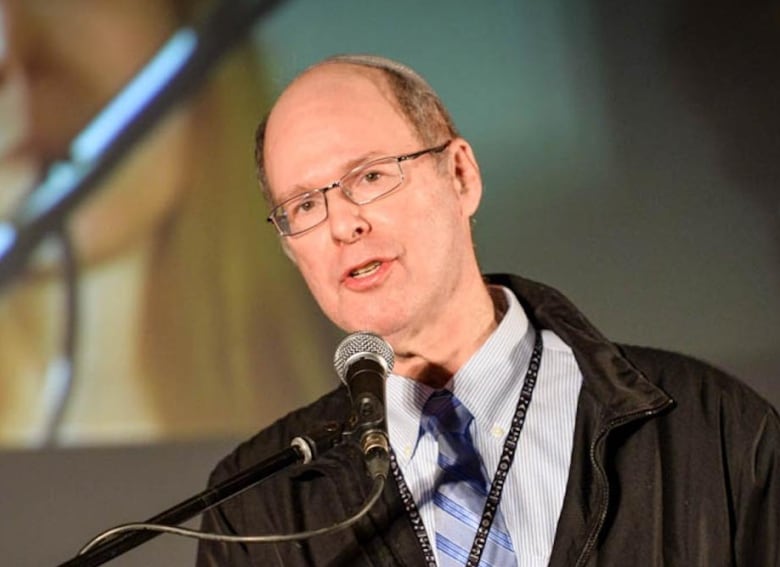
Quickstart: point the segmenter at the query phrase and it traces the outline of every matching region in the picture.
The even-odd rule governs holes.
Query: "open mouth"
[[[378,270],[381,265],[381,261],[374,261],[352,271],[348,274],[353,278],[361,278],[366,277],[374,273]]]

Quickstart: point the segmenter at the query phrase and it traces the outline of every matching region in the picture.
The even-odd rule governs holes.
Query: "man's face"
[[[331,320],[346,331],[371,330],[390,340],[415,337],[426,325],[434,325],[464,282],[466,270],[474,263],[469,221],[478,204],[479,192],[464,190],[461,171],[466,166],[476,168],[466,142],[458,138],[440,157],[446,166],[438,169],[436,157],[429,155],[402,164],[405,180],[394,193],[361,207],[352,203],[337,189],[327,192],[329,216],[324,223],[301,235],[285,238],[288,250],[322,309]],[[297,81],[281,97],[270,118],[266,132],[265,162],[271,193],[276,204],[299,193],[328,185],[356,166],[375,158],[410,153],[424,148],[422,143],[376,80],[350,66],[330,64],[313,70]]]

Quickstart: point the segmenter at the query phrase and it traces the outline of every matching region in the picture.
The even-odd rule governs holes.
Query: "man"
[[[357,525],[328,536],[276,545],[205,543],[199,549],[199,565],[387,565],[464,564],[471,553],[497,565],[776,565],[780,560],[780,421],[775,410],[744,386],[709,367],[679,355],[613,344],[602,337],[566,299],[550,288],[514,276],[481,276],[474,253],[470,222],[482,196],[479,170],[470,145],[458,135],[444,107],[428,85],[409,68],[378,57],[346,56],[328,59],[304,72],[285,90],[258,132],[257,165],[283,245],[325,313],[345,331],[370,330],[384,337],[395,351],[395,367],[387,382],[388,425],[396,466],[380,500]],[[203,524],[207,530],[243,535],[286,533],[324,527],[344,519],[360,508],[372,488],[359,449],[344,443],[308,465],[297,466],[207,513]],[[212,484],[288,446],[290,439],[327,420],[344,421],[351,407],[345,388],[340,388],[248,440],[217,467]],[[444,432],[442,423],[467,410],[460,433]],[[477,523],[488,518],[488,541],[471,546]],[[480,516],[486,492],[498,489],[498,507]],[[469,517],[473,493],[482,493],[478,514]],[[478,462],[473,470],[463,456],[476,449]],[[458,462],[460,478],[453,480],[447,460]],[[454,508],[468,518],[451,529]]]

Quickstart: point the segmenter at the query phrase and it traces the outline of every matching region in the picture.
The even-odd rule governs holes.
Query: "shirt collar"
[[[529,332],[529,322],[520,303],[511,291],[502,287],[507,303],[507,311],[497,327],[484,343],[446,385],[474,416],[474,426],[481,429],[491,429],[498,423],[504,423],[507,431],[522,384],[522,376],[528,366],[533,346],[533,333]],[[386,385],[389,437],[399,461],[406,462],[413,456],[419,436],[419,424],[423,406],[434,388],[392,373],[388,378]],[[491,387],[485,388],[487,382]]]

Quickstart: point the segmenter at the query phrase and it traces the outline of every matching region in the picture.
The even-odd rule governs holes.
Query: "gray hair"
[[[329,64],[347,64],[379,71],[402,114],[408,121],[422,143],[427,147],[460,136],[448,111],[439,97],[433,89],[416,71],[401,63],[384,57],[360,54],[343,54],[329,57],[307,68],[301,75],[318,67]],[[255,139],[255,159],[258,178],[263,196],[269,205],[273,205],[266,174],[263,154],[268,114],[257,127]]]

